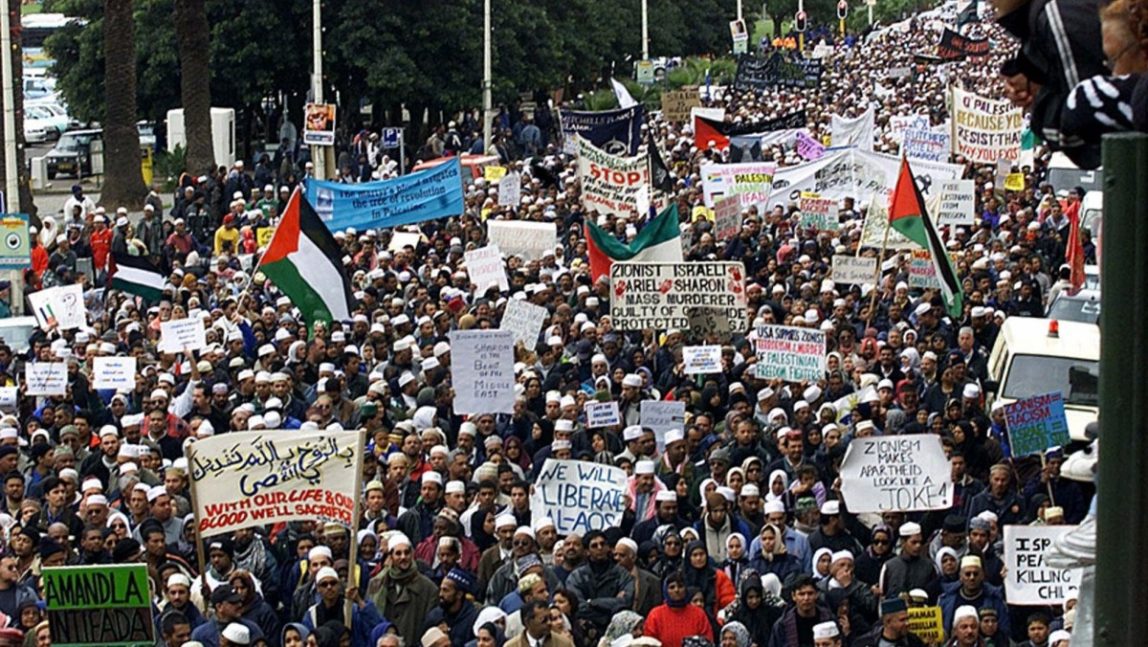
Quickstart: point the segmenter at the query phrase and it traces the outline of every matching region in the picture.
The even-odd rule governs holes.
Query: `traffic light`
[[[848,4],[846,0],[840,0],[837,4],[837,17],[841,20],[845,20],[847,16],[848,12]]]
[[[794,29],[798,32],[802,32],[806,31],[807,23],[807,16],[806,12],[802,11],[798,11],[795,15]]]

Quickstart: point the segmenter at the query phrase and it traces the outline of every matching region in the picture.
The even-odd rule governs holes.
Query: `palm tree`
[[[104,158],[105,182],[101,194],[101,203],[110,208],[125,207],[132,210],[141,209],[147,190],[142,178],[140,144],[137,122],[137,81],[133,7],[133,0],[104,0],[105,95],[106,109],[104,124]]]
[[[209,173],[214,165],[211,115],[209,29],[206,13],[205,0],[175,0],[175,25],[179,51],[181,72],[181,91],[187,147],[186,169],[193,174]]]

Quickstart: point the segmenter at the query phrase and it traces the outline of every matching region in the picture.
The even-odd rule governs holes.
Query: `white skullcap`
[[[958,607],[954,613],[953,620],[954,625],[963,619],[971,617],[979,621],[979,617],[976,608],[971,605],[963,605]]]
[[[837,637],[841,634],[836,623],[832,621],[826,621],[813,626],[813,635],[814,639],[829,639]]]
[[[308,561],[313,560],[319,557],[324,557],[329,560],[333,560],[333,554],[330,548],[324,545],[317,545],[310,549],[308,553]]]
[[[905,538],[920,534],[922,533],[922,529],[919,524],[912,522],[908,522],[901,525],[898,533],[900,537]]]
[[[638,460],[634,469],[635,474],[654,474],[656,466],[654,462],[650,460]]]

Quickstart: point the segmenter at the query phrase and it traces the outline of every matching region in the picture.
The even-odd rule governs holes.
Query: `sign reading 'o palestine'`
[[[757,378],[766,380],[777,379],[790,382],[817,381],[823,377],[825,370],[826,336],[824,331],[804,328],[775,325],[757,326],[754,342],[756,359],[754,373]]]
[[[627,330],[688,328],[691,312],[696,308],[713,308],[728,318],[730,331],[745,331],[748,327],[744,264],[737,262],[641,263],[615,262],[610,267],[611,299],[611,315],[616,329]]]
[[[939,436],[928,434],[911,434],[902,436],[856,438],[849,445],[840,470],[841,491],[850,512],[856,513],[902,511],[900,512],[946,509],[952,506],[952,489],[949,477],[949,461],[946,456]]]

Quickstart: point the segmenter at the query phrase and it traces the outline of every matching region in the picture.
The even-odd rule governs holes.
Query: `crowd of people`
[[[0,380],[22,391],[0,420],[0,463],[5,498],[0,513],[0,620],[35,645],[51,645],[40,572],[50,566],[144,563],[151,578],[158,646],[353,647],[716,645],[727,647],[880,647],[925,645],[908,626],[912,608],[940,606],[946,646],[1067,647],[1077,600],[1040,607],[1011,605],[1004,593],[1003,529],[1007,524],[1074,525],[1089,520],[1093,485],[1061,476],[1064,453],[1052,450],[1041,460],[1011,456],[1001,408],[990,405],[987,358],[1007,317],[1041,317],[1052,294],[1072,289],[1066,254],[1085,190],[1046,181],[1049,148],[1039,148],[1020,190],[1003,190],[995,168],[952,158],[976,184],[976,226],[950,232],[965,299],[961,315],[947,314],[939,292],[908,287],[906,260],[897,260],[876,285],[835,284],[829,272],[834,254],[857,254],[866,207],[848,198],[839,206],[840,232],[802,230],[793,202],[747,208],[737,237],[719,241],[702,215],[701,165],[724,161],[723,152],[696,146],[690,124],[670,122],[654,111],[644,125],[674,173],[685,259],[741,261],[751,321],[803,326],[827,331],[827,372],[814,384],[755,378],[753,343],[742,330],[701,335],[689,330],[618,330],[609,316],[610,280],[591,278],[584,224],[591,220],[623,241],[634,239],[646,216],[584,211],[575,160],[563,151],[555,117],[543,109],[500,115],[494,153],[521,176],[521,203],[500,207],[496,187],[481,178],[466,181],[464,214],[403,229],[420,234],[418,244],[394,246],[392,229],[335,231],[356,306],[349,321],[309,322],[250,262],[261,248],[256,232],[275,223],[296,184],[312,178],[313,168],[261,161],[182,180],[170,204],[153,192],[140,220],[96,206],[78,186],[60,221],[47,217],[36,235],[26,291],[82,282],[89,297],[87,327],[35,333],[26,350],[0,344]],[[875,152],[898,152],[890,117],[918,114],[944,124],[949,85],[1025,103],[1047,99],[1029,77],[997,73],[1033,45],[1023,37],[1019,51],[996,24],[972,26],[995,43],[988,58],[939,64],[914,61],[934,45],[943,17],[931,13],[833,46],[817,88],[762,92],[716,88],[706,102],[746,125],[805,109],[811,136],[828,136],[832,115],[853,116],[875,107]],[[197,440],[238,430],[367,430],[361,517],[353,528],[310,521],[255,527],[206,539],[200,564],[185,447]],[[950,464],[951,509],[857,514],[841,498],[840,466],[849,442],[869,435],[940,435]],[[518,298],[549,310],[537,343],[517,347],[514,414],[457,415],[453,410],[450,331],[498,328],[508,302]],[[626,470],[629,506],[619,525],[565,536],[531,509],[531,487],[547,458],[600,462]],[[509,291],[477,289],[463,268],[463,253],[486,244],[486,222],[502,218],[554,222],[560,243],[537,259],[506,258]],[[118,252],[149,257],[168,277],[161,300],[150,302],[107,286],[108,257]],[[338,156],[341,181],[384,180],[403,171],[366,130]],[[1119,49],[1116,38],[1143,43],[1121,0],[1105,12],[1104,51],[1116,76],[1148,70],[1144,49]],[[474,115],[461,115],[432,133],[420,152],[426,157],[482,151]],[[67,361],[67,396],[28,396],[18,375],[25,361]],[[207,347],[174,355],[156,349],[161,322],[191,317],[207,323]],[[121,393],[91,388],[93,359],[119,354],[139,359],[135,388]],[[640,416],[641,401],[684,401],[685,424],[664,434],[662,450]],[[698,377],[684,373],[682,348],[703,343],[722,344],[722,372]],[[623,424],[591,429],[583,412],[587,401],[618,401]],[[802,162],[789,142],[763,152],[781,167]],[[1083,251],[1094,264],[1097,248],[1084,228]],[[911,67],[909,76],[889,78],[893,67]],[[77,260],[91,258],[94,272],[83,273]],[[864,392],[845,412],[836,403]]]

